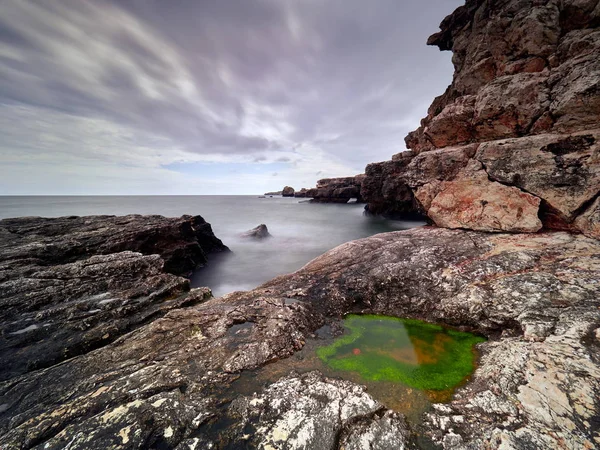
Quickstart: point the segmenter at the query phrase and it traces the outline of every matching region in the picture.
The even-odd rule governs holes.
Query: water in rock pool
[[[231,254],[210,254],[208,266],[197,271],[192,278],[192,286],[209,286],[216,297],[235,290],[246,290],[251,289],[279,275],[295,271],[314,258],[339,244],[378,233],[410,228],[424,224],[416,221],[390,221],[363,215],[363,204],[312,204],[296,198],[245,196],[44,196],[24,197],[0,197],[0,218],[27,216],[54,217],[72,215],[99,215],[158,214],[170,217],[186,214],[203,216],[211,224],[215,234],[232,250]],[[240,234],[262,223],[266,224],[272,237],[261,241],[241,238]]]
[[[411,423],[418,424],[421,416],[433,402],[449,401],[455,389],[466,381],[474,369],[477,358],[475,346],[485,338],[421,321],[374,315],[348,315],[343,322],[345,332],[334,339],[329,328],[320,331],[316,339],[309,339],[303,349],[290,357],[270,364],[257,370],[244,373],[234,385],[237,394],[249,395],[292,371],[303,372],[318,370],[330,377],[346,379],[366,386],[369,393],[387,407],[403,413]]]

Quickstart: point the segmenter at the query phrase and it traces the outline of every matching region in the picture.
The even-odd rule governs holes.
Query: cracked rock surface
[[[600,389],[600,242],[584,236],[560,232],[533,234],[492,234],[425,227],[402,232],[387,233],[341,245],[316,259],[297,272],[277,278],[252,291],[236,293],[173,310],[106,345],[49,367],[10,377],[0,384],[0,445],[4,448],[182,448],[323,448],[320,443],[332,443],[327,448],[386,448],[386,443],[409,448],[422,437],[444,448],[593,448],[600,445],[598,393]],[[471,380],[457,391],[450,404],[437,404],[424,415],[420,429],[409,429],[401,416],[379,404],[363,388],[346,381],[328,379],[317,373],[291,374],[268,382],[253,394],[238,389],[239,375],[298,351],[318,328],[348,313],[374,313],[422,319],[480,333],[490,340],[478,346],[482,358]]]
[[[172,309],[198,302],[211,294],[198,289],[189,295],[189,281],[178,276],[205,262],[207,253],[228,250],[212,232],[210,225],[199,216],[188,216],[172,219],[159,216],[132,216],[123,217],[107,216],[5,219],[0,221],[0,320],[2,331],[0,346],[0,381],[34,370],[50,366],[72,357],[105,345],[138,326],[151,321]]]
[[[407,136],[406,143],[410,151],[395,155],[392,160],[368,165],[361,192],[370,212],[387,215],[414,210],[425,212],[434,223],[443,227],[490,231],[535,232],[541,228],[578,231],[597,238],[598,218],[596,201],[600,192],[599,176],[600,160],[600,2],[596,0],[553,0],[542,2],[531,0],[505,0],[496,2],[468,0],[441,23],[441,31],[430,37],[428,44],[453,52],[454,75],[452,83],[444,94],[434,100],[419,128]],[[474,163],[480,164],[480,170],[470,170]]]

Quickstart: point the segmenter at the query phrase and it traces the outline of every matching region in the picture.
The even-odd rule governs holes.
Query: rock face
[[[41,370],[12,376],[0,385],[0,445],[4,448],[141,448],[243,448],[255,446],[296,449],[305,448],[360,448],[370,442],[373,448],[399,448],[423,436],[448,448],[594,448],[600,441],[598,393],[600,386],[600,243],[592,238],[560,232],[528,235],[494,234],[425,227],[402,232],[386,233],[343,245],[316,259],[294,274],[279,277],[253,291],[237,293],[174,310],[105,346]],[[252,393],[240,391],[239,373],[288,356],[303,346],[316,329],[347,314],[361,312],[420,318],[481,333],[490,339],[479,346],[482,361],[468,384],[458,390],[451,403],[436,405],[424,418],[421,430],[407,430],[401,417],[373,400],[362,388],[345,381],[327,379],[316,373],[287,375]]]
[[[322,179],[318,181],[316,187],[306,191],[306,197],[311,197],[313,202],[320,203],[347,203],[350,199],[355,198],[358,202],[362,202],[361,186],[365,175],[361,174],[353,177],[335,178]]]
[[[266,239],[264,238],[272,237],[268,230],[267,226],[265,224],[261,224],[256,227],[240,235],[244,238],[259,240]]]
[[[285,186],[282,191],[282,196],[285,197],[293,197],[295,192],[294,188],[289,186]]]
[[[164,314],[169,310],[203,300],[210,292],[199,291],[189,296],[189,281],[173,274],[185,274],[198,265],[207,262],[207,253],[228,250],[212,232],[210,225],[199,216],[170,219],[159,216],[94,216],[89,217],[66,217],[53,219],[33,218],[7,219],[0,221],[0,297],[2,332],[0,347],[1,380],[51,365],[110,343],[125,333]]]
[[[391,161],[368,165],[362,193],[370,211],[377,213],[386,213],[424,210],[437,225],[491,231],[533,232],[541,228],[580,231],[594,237],[597,218],[592,206],[600,191],[598,176],[600,168],[600,12],[598,1],[552,0],[545,2],[513,0],[489,3],[482,0],[467,0],[466,5],[459,8],[442,22],[440,32],[430,37],[428,43],[453,52],[455,72],[452,84],[443,95],[435,99],[419,129],[407,135],[406,144],[411,151],[398,154]],[[516,211],[506,215],[507,208]]]

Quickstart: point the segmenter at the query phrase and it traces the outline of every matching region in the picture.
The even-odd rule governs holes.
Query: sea
[[[31,216],[49,217],[95,215],[159,214],[168,217],[177,217],[185,214],[200,215],[211,224],[214,232],[233,252],[209,255],[208,265],[196,270],[191,278],[192,287],[208,286],[216,297],[238,290],[250,290],[279,275],[295,272],[316,257],[345,242],[385,232],[402,230],[424,225],[424,222],[412,220],[391,220],[364,215],[364,205],[355,203],[345,204],[333,204],[311,203],[305,199],[276,196],[262,198],[256,195],[241,196],[0,196],[0,218]],[[242,238],[241,234],[260,224],[266,224],[272,237],[258,241]]]

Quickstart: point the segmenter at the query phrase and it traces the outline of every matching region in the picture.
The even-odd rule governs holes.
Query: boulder
[[[289,186],[285,186],[282,191],[281,195],[284,197],[293,197],[295,192],[294,188],[293,188]]]
[[[265,224],[261,224],[256,227],[242,234],[241,237],[251,239],[257,240],[261,240],[266,238],[271,237],[271,235],[268,230],[267,226]]]

